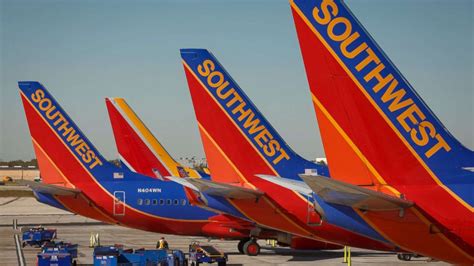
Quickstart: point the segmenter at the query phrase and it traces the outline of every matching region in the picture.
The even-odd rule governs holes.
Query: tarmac
[[[57,229],[58,240],[79,244],[78,265],[92,265],[92,248],[89,248],[90,233],[100,233],[100,244],[105,245],[121,244],[128,248],[144,248],[151,249],[155,248],[157,240],[163,236],[168,240],[171,249],[180,249],[187,253],[188,246],[192,241],[209,242],[207,238],[197,237],[168,235],[148,232],[112,225],[108,225],[39,203],[34,198],[28,197],[0,197],[0,265],[18,265],[18,257],[14,237],[15,233],[19,233],[19,229],[13,230],[13,220],[17,219],[18,227],[42,225],[47,228],[53,228]],[[343,265],[343,250],[328,251],[312,250],[299,251],[281,247],[273,248],[267,245],[265,241],[258,240],[262,248],[260,256],[252,257],[240,254],[237,250],[237,241],[211,240],[210,244],[227,253],[229,257],[228,265]],[[398,260],[395,254],[391,253],[352,248],[352,265],[370,264],[379,265],[449,265],[445,263],[430,261],[426,258],[414,258],[408,262]],[[40,248],[26,247],[22,249],[26,265],[36,265],[36,256]]]

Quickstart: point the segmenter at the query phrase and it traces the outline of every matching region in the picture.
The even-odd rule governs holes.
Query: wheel
[[[399,260],[404,260],[403,255],[404,254],[399,253],[398,252],[397,257]]]
[[[250,240],[244,244],[243,249],[246,255],[251,256],[257,256],[260,252],[260,247],[257,242],[254,241],[254,240]]]
[[[244,238],[246,239],[241,239],[239,242],[237,248],[238,246],[238,251],[242,254],[244,254],[244,247],[243,249],[244,244],[250,240],[249,238]]]
[[[410,261],[412,257],[412,255],[410,254],[403,254],[403,257],[405,261]]]

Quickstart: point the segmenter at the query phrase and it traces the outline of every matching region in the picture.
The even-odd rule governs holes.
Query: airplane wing
[[[310,187],[312,191],[326,201],[326,202],[343,205],[369,211],[383,211],[403,209],[408,208],[415,204],[411,201],[391,196],[381,192],[375,191],[358,186],[321,176],[305,175],[300,175],[300,176],[306,184]]]
[[[293,180],[276,176],[257,174],[256,176],[263,179],[278,185],[284,188],[292,190],[305,195],[308,196],[312,196],[312,189],[304,182],[303,181]],[[320,216],[322,220],[326,220],[326,215],[323,208],[320,205],[317,201],[313,200],[313,205],[316,211]]]
[[[18,180],[20,181],[16,181],[16,183],[21,184],[27,186],[33,190],[33,191],[48,194],[54,195],[69,196],[74,196],[82,192],[80,191],[82,190],[71,188],[69,188],[61,186],[50,184],[45,184],[45,183],[26,180]]]
[[[306,195],[310,195],[313,192],[319,196],[325,201],[329,203],[337,204],[356,208],[371,211],[379,211],[396,210],[411,207],[414,203],[410,201],[387,195],[383,193],[371,190],[332,179],[321,176],[307,175],[300,175],[304,182],[275,176],[263,175],[257,175],[258,177],[286,188]]]
[[[225,183],[214,182],[209,180],[192,178],[171,177],[167,176],[166,178],[194,190],[199,192],[204,193],[211,195],[216,196],[235,199],[246,199],[257,198],[261,197],[264,193],[258,190],[254,190],[246,188]]]

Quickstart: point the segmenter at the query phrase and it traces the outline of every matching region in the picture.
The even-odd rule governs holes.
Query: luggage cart
[[[37,254],[37,265],[40,266],[48,266],[52,265],[63,266],[75,266],[76,264],[76,260],[74,260],[69,252],[64,248],[45,248],[41,252]]]
[[[29,228],[24,232],[22,234],[22,246],[25,247],[26,245],[33,246],[41,247],[44,243],[48,242],[56,238],[56,229],[46,229],[42,227],[35,227],[33,228]]]
[[[122,248],[114,246],[107,246],[105,247],[96,247],[94,250],[94,266],[146,266],[167,265],[168,254],[166,250],[151,250],[139,249],[134,251],[130,249],[125,250]]]
[[[76,259],[78,255],[78,244],[74,244],[61,241],[58,242],[54,241],[50,241],[52,242],[47,242],[43,244],[42,249],[44,250],[48,248],[57,248],[66,252],[70,254],[73,259]]]
[[[202,245],[198,242],[194,242],[189,245],[189,261],[192,266],[196,266],[202,263],[212,263],[216,262],[220,266],[226,265],[228,259],[227,255],[219,250],[213,246],[209,245]]]
[[[173,250],[169,251],[167,259],[168,266],[188,266],[188,261],[185,256],[184,252],[183,252],[180,250]]]

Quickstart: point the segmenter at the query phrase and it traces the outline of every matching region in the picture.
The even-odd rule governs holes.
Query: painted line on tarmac
[[[16,249],[18,264],[20,266],[26,266],[25,259],[21,245],[19,235],[17,234],[15,234],[14,237]]]
[[[3,206],[13,202],[19,199],[21,197],[17,197],[13,199],[0,204],[0,206]]]

